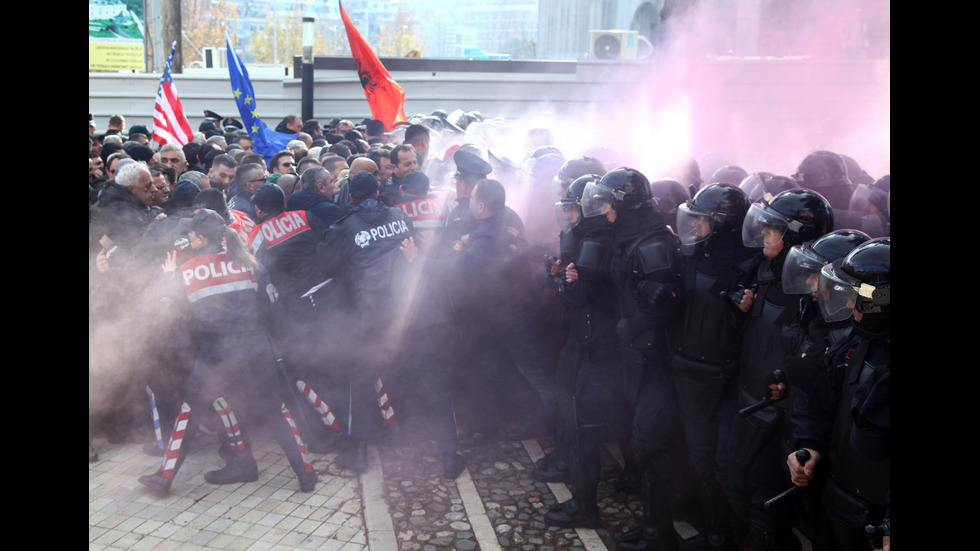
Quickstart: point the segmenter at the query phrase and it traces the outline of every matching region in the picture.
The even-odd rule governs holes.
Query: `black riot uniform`
[[[735,184],[715,183],[702,188],[693,199],[678,207],[676,228],[684,248],[686,260],[684,304],[680,314],[669,329],[670,365],[688,448],[692,479],[704,526],[699,526],[699,536],[706,548],[724,548],[731,545],[732,534],[727,533],[728,508],[726,496],[728,461],[728,445],[732,422],[733,386],[737,374],[741,342],[741,328],[748,314],[737,307],[743,290],[749,286],[763,257],[757,249],[746,247],[741,240],[742,222],[749,207],[749,198]]]
[[[635,407],[633,423],[632,444],[637,463],[643,472],[644,524],[622,535],[619,542],[622,549],[643,549],[675,545],[678,537],[673,527],[667,488],[672,478],[671,450],[677,424],[676,402],[667,359],[666,328],[676,315],[683,296],[683,259],[679,239],[667,226],[663,217],[653,206],[648,178],[634,168],[622,167],[607,172],[600,181],[586,186],[582,201],[583,213],[586,217],[604,216],[612,221],[615,230],[610,261],[610,275],[617,294],[617,332],[623,363],[625,400]]]
[[[620,427],[628,426],[629,410],[624,402],[619,344],[615,331],[617,320],[615,288],[611,284],[609,268],[614,232],[612,224],[603,217],[583,218],[580,199],[586,184],[600,180],[598,174],[578,177],[568,188],[566,198],[556,204],[557,219],[563,231],[560,237],[563,253],[560,266],[574,273],[573,281],[568,282],[564,270],[551,279],[552,286],[565,306],[565,319],[569,328],[568,337],[560,354],[557,369],[557,449],[552,465],[542,465],[531,474],[540,481],[543,475],[561,473],[560,461],[566,461],[573,494],[571,499],[551,509],[543,518],[547,524],[564,527],[598,527],[599,517],[596,493],[600,478],[600,447],[602,442],[618,437]]]
[[[787,295],[798,295],[799,308],[796,318],[784,331],[789,347],[798,356],[812,358],[821,355],[832,345],[849,334],[851,326],[850,319],[830,323],[820,315],[816,292],[821,268],[826,264],[844,256],[859,245],[871,239],[869,235],[858,230],[843,229],[830,232],[815,240],[791,247],[784,262],[782,288]]]
[[[817,193],[806,189],[792,189],[778,194],[770,201],[763,201],[751,205],[743,223],[743,242],[750,247],[762,247],[765,258],[760,264],[753,284],[758,286],[744,330],[736,390],[736,406],[743,409],[754,405],[764,398],[771,398],[770,385],[775,383],[774,374],[793,353],[784,338],[783,329],[792,322],[797,312],[795,296],[784,294],[781,283],[784,261],[791,246],[815,239],[833,228],[833,214],[827,201]],[[735,413],[731,439],[732,466],[729,476],[729,500],[737,539],[744,535],[756,551],[799,549],[801,544],[791,530],[795,521],[795,511],[790,506],[767,511],[763,503],[785,489],[786,482],[783,470],[781,438],[787,403],[783,400],[746,415]]]
[[[845,257],[824,266],[821,270],[819,300],[822,316],[830,321],[852,320],[853,336],[836,344],[823,359],[816,380],[808,392],[797,396],[791,422],[796,446],[810,450],[812,457],[806,465],[811,475],[806,475],[796,460],[787,458],[794,484],[812,487],[814,518],[814,547],[833,551],[867,549],[873,535],[875,550],[882,547],[881,536],[890,536],[890,237],[873,239],[857,247]]]
[[[334,359],[346,371],[349,384],[350,425],[349,431],[354,447],[351,455],[337,456],[343,467],[360,470],[366,467],[366,441],[375,435],[375,426],[380,420],[374,382],[390,359],[397,339],[392,333],[395,327],[391,315],[393,308],[393,284],[403,280],[407,264],[400,251],[401,241],[413,235],[412,221],[402,210],[386,205],[377,198],[381,185],[371,173],[361,171],[350,181],[351,203],[346,214],[327,229],[323,240],[317,247],[316,255],[323,279],[332,278],[322,292],[325,298],[317,298],[318,309],[321,301],[328,312],[327,335],[345,338],[345,346],[337,347]]]

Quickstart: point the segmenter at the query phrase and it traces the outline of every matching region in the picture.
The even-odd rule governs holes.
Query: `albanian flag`
[[[341,16],[343,20],[359,78],[369,104],[373,118],[383,122],[387,131],[392,130],[397,124],[408,122],[404,110],[404,91],[392,78],[386,69],[349,19],[342,5],[338,0]]]

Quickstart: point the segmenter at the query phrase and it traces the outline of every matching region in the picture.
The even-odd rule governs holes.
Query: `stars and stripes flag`
[[[386,130],[390,131],[398,124],[407,122],[404,108],[405,92],[390,75],[377,56],[360,34],[347,15],[342,5],[338,0],[341,16],[343,20],[359,78],[370,108],[373,118],[383,122]]]
[[[298,133],[281,133],[269,128],[259,117],[255,95],[247,70],[228,38],[226,36],[227,56],[227,62],[233,95],[245,129],[253,139],[253,152],[264,156],[267,163],[276,152],[286,149],[289,142],[297,138]]]
[[[186,117],[171,74],[172,63],[177,41],[174,41],[157,91],[153,120],[152,139],[162,145],[172,143],[183,146],[190,142],[193,137],[193,132]]]

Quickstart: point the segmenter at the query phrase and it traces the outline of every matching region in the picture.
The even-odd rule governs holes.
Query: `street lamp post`
[[[314,17],[304,16],[302,22],[302,107],[302,118],[304,122],[313,118],[313,75],[314,71],[313,64],[313,51]]]

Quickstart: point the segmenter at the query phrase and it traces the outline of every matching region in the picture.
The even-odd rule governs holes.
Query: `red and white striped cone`
[[[214,400],[213,407],[218,413],[224,425],[226,431],[229,450],[233,452],[245,449],[245,445],[237,419],[233,411],[222,396]]]
[[[162,475],[166,480],[173,480],[176,471],[176,467],[180,453],[180,450],[189,421],[191,407],[185,402],[184,402],[176,419],[169,443],[165,451],[163,463],[157,473]]]
[[[299,451],[303,466],[304,473],[313,473],[313,468],[308,457],[305,445],[302,440],[297,427],[291,416],[291,415],[284,402],[282,403],[281,408],[282,413],[286,420],[295,439],[297,447]]]
[[[393,427],[398,425],[394,410],[388,400],[388,397],[380,377],[376,377],[374,384],[381,416],[386,424]]]
[[[298,389],[307,401],[320,414],[321,420],[328,429],[335,431],[340,429],[339,421],[337,420],[329,406],[324,402],[320,398],[311,387],[301,380],[297,380],[296,385]]]

